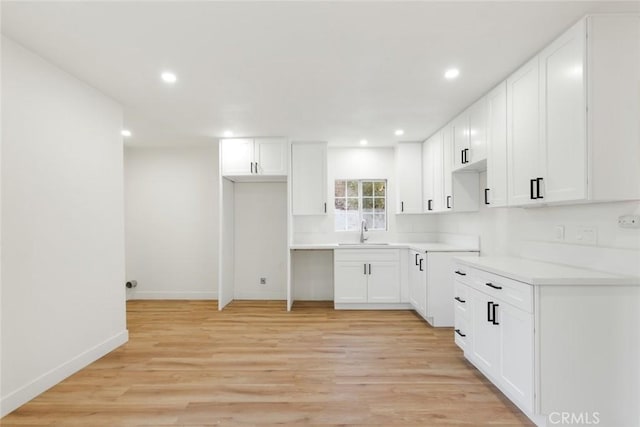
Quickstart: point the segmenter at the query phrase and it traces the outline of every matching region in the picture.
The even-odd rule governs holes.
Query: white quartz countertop
[[[373,242],[364,244],[354,243],[342,243],[306,244],[293,244],[288,247],[292,250],[325,250],[348,249],[410,249],[422,252],[478,252],[478,249],[470,246],[461,246],[443,243],[418,242],[410,243],[398,243],[378,244]]]
[[[455,259],[458,263],[533,285],[640,285],[640,277],[634,276],[623,276],[592,270],[514,257],[459,257]]]

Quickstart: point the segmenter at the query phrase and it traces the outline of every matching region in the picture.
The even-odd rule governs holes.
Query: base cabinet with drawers
[[[485,259],[460,258],[452,271],[454,281],[454,340],[470,361],[537,425],[548,425],[552,413],[589,414],[592,420],[595,413],[601,426],[623,427],[640,426],[640,352],[640,279],[623,277],[533,261],[514,261],[515,268],[506,268],[498,274],[496,267],[489,271],[481,269],[492,262]],[[494,263],[503,267],[509,263],[502,259]],[[518,266],[530,269],[521,275]],[[531,283],[517,280],[530,277]],[[531,271],[539,273],[541,278],[531,275]],[[550,278],[557,271],[557,276]]]
[[[360,308],[357,304],[379,304],[400,303],[400,249],[339,249],[334,251],[334,300],[335,308]]]

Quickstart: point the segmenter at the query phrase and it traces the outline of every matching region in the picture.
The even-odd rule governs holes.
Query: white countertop
[[[362,244],[356,243],[350,243],[302,244],[293,244],[288,247],[292,250],[324,250],[347,249],[410,249],[422,252],[478,252],[477,248],[435,242],[433,243],[425,242],[403,243],[375,244],[375,242]]]
[[[459,257],[455,260],[461,264],[533,285],[640,285],[640,277],[621,276],[597,271],[544,262],[537,261],[514,257]]]

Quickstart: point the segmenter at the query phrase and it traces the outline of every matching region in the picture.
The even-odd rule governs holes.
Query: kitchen
[[[535,425],[554,425],[555,414],[596,414],[600,425],[638,425],[640,391],[639,287],[640,143],[638,80],[640,65],[638,4],[576,4],[443,5],[433,4],[358,6],[315,5],[314,12],[344,19],[364,13],[372,20],[438,11],[449,17],[502,14],[485,40],[513,31],[511,20],[525,26],[527,13],[552,22],[556,29],[521,38],[509,50],[527,49],[483,75],[476,57],[477,80],[461,60],[441,60],[434,68],[434,104],[451,95],[456,101],[432,115],[427,126],[403,117],[401,101],[391,120],[382,120],[388,112],[355,106],[329,129],[308,120],[314,111],[329,121],[337,104],[316,105],[305,111],[288,111],[298,124],[288,130],[277,111],[269,117],[281,127],[271,126],[245,106],[220,110],[215,137],[199,134],[180,147],[171,140],[186,139],[184,129],[170,128],[169,123],[192,126],[203,113],[183,114],[180,108],[201,92],[178,67],[166,77],[159,95],[146,95],[147,84],[111,80],[83,63],[72,50],[80,48],[73,32],[61,31],[57,36],[70,44],[66,50],[46,42],[34,27],[46,24],[60,5],[5,8],[3,42],[3,78],[27,79],[27,50],[8,37],[83,76],[120,101],[123,86],[141,98],[124,113],[124,161],[118,166],[118,152],[108,152],[114,168],[105,171],[104,193],[116,197],[108,205],[114,219],[121,210],[125,218],[108,224],[115,249],[113,282],[137,281],[137,287],[107,292],[117,319],[112,339],[78,362],[36,380],[38,358],[14,371],[25,350],[12,325],[33,322],[10,307],[29,297],[16,284],[25,282],[18,230],[25,230],[28,214],[21,190],[30,188],[29,169],[19,169],[34,153],[11,142],[35,139],[16,124],[25,108],[18,83],[3,100],[3,171],[2,337],[7,346],[3,359],[3,416],[93,360],[126,343],[124,301],[185,300],[215,301],[222,315],[242,301],[268,301],[273,309],[294,315],[308,308],[309,301],[332,302],[330,309],[342,312],[415,312],[426,332],[445,333],[462,358]],[[302,79],[289,82],[300,92],[298,100],[317,99],[326,84],[357,85],[334,74],[353,64],[347,63],[310,75],[318,88]],[[271,25],[290,21],[269,15],[269,6],[221,4],[218,13],[245,13]],[[389,33],[377,27],[370,36],[359,25],[348,41],[342,56],[358,42],[368,60],[382,55],[366,49],[369,38]],[[305,36],[321,54],[328,56],[331,36],[320,32]],[[311,25],[302,5],[273,4],[276,8]],[[382,66],[376,100],[395,99],[383,82],[391,71]],[[70,20],[77,14],[93,26],[97,21],[69,4],[59,10]],[[265,68],[263,79],[279,90],[281,68]],[[336,93],[330,102],[357,105],[368,98],[356,90],[349,101]],[[166,124],[142,117],[157,104],[156,117],[176,116]],[[271,98],[254,85],[256,110]],[[122,45],[101,39],[94,44],[105,52]],[[184,18],[176,5],[153,6]],[[209,83],[221,99],[229,96],[220,85]],[[111,103],[102,114],[119,120]],[[69,354],[58,357],[57,365],[75,358]],[[132,2],[131,16],[145,8]],[[403,43],[415,35],[411,31],[395,42]],[[69,290],[66,299],[81,298]],[[35,327],[24,335],[43,333]],[[85,207],[77,199],[68,206]],[[40,196],[47,201],[53,188]],[[472,85],[464,92],[455,85]],[[39,241],[36,232],[26,241]]]

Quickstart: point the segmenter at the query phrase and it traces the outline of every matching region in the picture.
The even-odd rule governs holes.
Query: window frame
[[[369,231],[377,232],[382,231],[388,231],[389,224],[388,213],[388,179],[384,178],[370,179],[362,179],[336,178],[333,183],[333,199],[334,221],[334,232],[352,232],[360,230],[360,224],[365,214],[371,215],[372,220],[367,222],[367,227]],[[349,228],[348,218],[345,221],[344,228],[337,229],[337,212],[349,212],[348,207],[348,199],[357,199],[358,203],[358,225],[354,228]],[[376,199],[384,199],[384,228],[374,228],[375,220],[375,205]],[[348,196],[348,182],[358,182],[357,192],[357,196]],[[375,196],[375,183],[384,183],[384,196]],[[336,184],[343,181],[345,186],[344,196],[336,196]],[[371,196],[365,196],[363,190],[363,184],[370,183],[374,186]],[[365,212],[364,207],[364,199],[372,198],[372,207],[369,212]],[[336,208],[336,200],[344,200],[345,210],[340,210]]]

